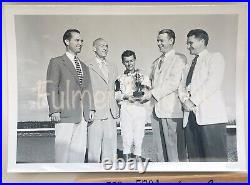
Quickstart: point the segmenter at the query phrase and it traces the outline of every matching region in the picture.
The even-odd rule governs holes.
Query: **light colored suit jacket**
[[[84,115],[85,120],[89,122],[89,111],[94,109],[93,104],[92,90],[89,69],[84,63],[80,61],[82,67],[83,77],[83,82],[81,86],[76,71],[72,63],[65,53],[63,56],[56,57],[51,59],[47,71],[47,97],[49,108],[49,115],[56,112],[60,112],[61,122],[66,123],[79,123]]]
[[[182,118],[183,114],[180,101],[178,97],[178,88],[180,83],[183,70],[185,66],[186,61],[186,57],[184,55],[177,53],[173,50],[171,50],[166,57],[165,57],[160,69],[158,67],[161,58],[156,59],[153,64],[152,68],[152,72],[150,76],[151,81],[152,85],[152,93],[157,102],[155,105],[155,113],[158,118]]]
[[[196,120],[199,125],[206,125],[220,123],[224,123],[228,121],[226,111],[225,105],[223,97],[221,90],[221,85],[223,81],[225,64],[223,56],[219,53],[210,53],[206,50],[203,50],[199,55],[196,65],[194,69],[192,78],[190,86],[190,92],[191,96],[190,99],[196,106]],[[179,90],[179,96],[182,102],[184,102],[187,95],[186,81],[187,77],[192,61],[187,63],[184,71],[181,84]],[[185,127],[187,124],[189,112],[184,112],[184,119],[183,126]]]
[[[90,69],[90,74],[92,83],[93,93],[94,99],[95,115],[94,119],[96,120],[109,118],[111,114],[114,119],[118,118],[119,116],[119,111],[117,103],[115,99],[115,81],[117,78],[117,69],[108,62],[107,61],[108,73],[108,80],[106,79],[105,78],[96,60],[96,58],[95,58],[87,62]]]

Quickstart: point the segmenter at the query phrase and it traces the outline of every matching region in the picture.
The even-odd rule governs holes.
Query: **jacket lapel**
[[[170,55],[165,58],[162,64],[160,69],[158,69],[158,64],[160,60],[160,57],[156,63],[155,68],[155,74],[154,85],[155,85],[162,82],[164,77],[169,75],[169,72],[174,62],[174,59],[175,53],[174,53]]]
[[[114,78],[111,77],[113,76],[111,75],[115,75],[111,72],[113,71],[112,64],[111,66],[108,60],[107,64],[108,74],[108,78],[106,82],[109,83],[109,80]]]
[[[79,84],[81,88],[81,90],[82,90],[85,84],[90,82],[84,81],[86,80],[86,76],[84,75],[86,75],[86,71],[85,70],[86,66],[84,66],[84,63],[79,59],[81,67],[82,67],[82,72],[83,78],[82,76],[83,80],[82,78],[82,84],[81,86],[79,81]]]
[[[174,53],[170,55],[165,59],[161,69],[164,73],[166,75],[168,75],[172,66],[174,62],[174,59],[175,53]]]
[[[65,53],[62,57],[65,65],[66,65],[67,69],[69,70],[76,81],[79,86],[80,84],[79,79],[77,75],[76,71],[72,63],[68,57],[67,57]]]
[[[200,80],[201,76],[199,75],[203,73],[199,73],[202,71],[203,60],[203,56],[202,56],[198,58],[195,66],[193,72],[192,78],[191,80],[191,84],[197,84],[197,78],[199,82],[201,79]],[[191,61],[187,75],[188,75],[192,62],[193,61]],[[192,87],[195,85],[192,85],[191,88],[192,90]]]
[[[99,67],[97,62],[96,59],[93,59],[89,65],[90,68],[95,72],[108,84],[108,82],[105,78],[103,73]],[[109,65],[108,68],[109,70]]]
[[[206,65],[206,61],[209,57],[209,54],[207,50],[206,50],[202,52],[202,55],[200,52],[199,56],[200,55],[197,60],[193,73],[191,81],[192,84],[196,84],[194,85],[192,85],[191,88],[194,86],[195,86],[201,82],[201,78],[204,77],[204,73],[206,73],[206,69],[208,69]],[[191,60],[189,65],[190,65],[188,69],[187,74],[188,75],[191,65],[193,60]]]
[[[190,60],[187,64],[187,66],[185,72],[183,76],[185,81],[185,85],[186,83],[187,77],[192,63],[192,60],[190,63]],[[194,74],[194,73],[193,72],[193,74]]]
[[[159,63],[160,59],[161,58],[158,58],[154,65],[153,70],[154,70],[153,73],[152,78],[153,80],[152,83],[154,87],[156,83],[160,74],[160,70],[158,68]]]

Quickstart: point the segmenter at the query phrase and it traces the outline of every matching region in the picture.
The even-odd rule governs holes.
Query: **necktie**
[[[161,57],[159,62],[158,65],[158,69],[160,69],[163,62],[164,61],[162,57]]]
[[[193,74],[194,69],[198,58],[199,56],[200,55],[196,55],[192,62],[191,67],[190,67],[188,75],[186,81],[186,86],[188,86],[191,82]]]
[[[106,80],[108,80],[108,69],[105,61],[103,61],[100,63],[101,65],[100,64],[101,70]]]
[[[80,85],[82,85],[83,78],[83,74],[81,69],[79,60],[78,59],[76,55],[74,58],[74,63],[75,61],[77,75],[79,79]]]

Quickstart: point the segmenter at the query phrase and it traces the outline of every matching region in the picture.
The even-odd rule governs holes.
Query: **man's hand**
[[[183,103],[183,106],[184,110],[189,111],[195,111],[195,107],[196,107],[194,103],[190,100],[189,99],[187,100]]]
[[[126,94],[123,95],[123,100],[128,100],[130,96]]]
[[[91,110],[89,113],[89,122],[93,122],[94,121],[95,111]]]
[[[128,100],[130,103],[134,103],[136,101],[134,97],[130,96],[129,95]]]
[[[60,120],[60,113],[58,112],[51,114],[51,121],[59,122]]]

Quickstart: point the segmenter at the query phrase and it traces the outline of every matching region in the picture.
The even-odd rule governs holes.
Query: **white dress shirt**
[[[80,61],[77,55],[75,55],[71,54],[70,52],[66,52],[66,56],[69,58],[73,65],[76,70],[76,65],[74,59],[75,56],[78,58],[79,64],[80,62]],[[83,71],[81,64],[80,65],[81,71]]]

